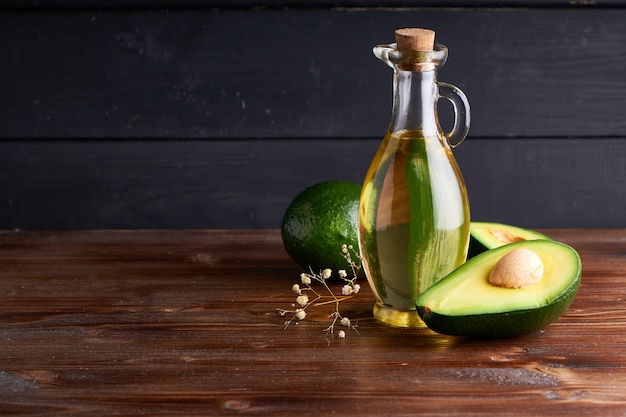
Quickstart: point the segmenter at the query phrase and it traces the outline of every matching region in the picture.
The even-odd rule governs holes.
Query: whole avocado
[[[358,210],[361,186],[352,182],[333,180],[316,183],[308,187],[298,194],[287,207],[281,223],[281,236],[286,251],[293,260],[308,271],[316,273],[328,268],[332,270],[334,275],[340,270],[345,270],[351,274],[349,265],[342,252],[342,246],[346,245],[351,248],[350,254],[353,260],[358,262],[357,256],[359,252],[357,232]]]

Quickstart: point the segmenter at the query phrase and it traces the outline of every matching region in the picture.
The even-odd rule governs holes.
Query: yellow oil
[[[423,327],[415,309],[415,302],[418,295],[464,262],[467,255],[470,222],[467,192],[459,169],[449,147],[442,138],[435,136],[426,137],[418,130],[404,130],[386,135],[366,175],[361,198],[359,217],[359,239],[363,264],[369,282],[378,301],[373,313],[377,319],[391,326],[406,327]]]

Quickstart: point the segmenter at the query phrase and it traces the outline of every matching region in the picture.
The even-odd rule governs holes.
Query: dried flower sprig
[[[292,291],[297,294],[295,302],[291,305],[294,309],[277,309],[280,315],[292,314],[291,318],[283,323],[285,329],[293,323],[297,324],[307,316],[307,309],[313,307],[334,304],[334,311],[330,314],[331,324],[323,331],[334,338],[335,329],[338,324],[354,331],[358,334],[358,323],[352,322],[349,318],[342,315],[339,308],[340,303],[350,299],[359,293],[361,287],[357,280],[362,265],[354,261],[353,256],[360,261],[360,256],[352,245],[343,244],[341,250],[342,255],[346,260],[352,275],[349,279],[346,269],[337,271],[338,277],[345,282],[341,289],[341,296],[335,294],[327,282],[332,275],[332,269],[325,269],[318,273],[311,270],[307,273],[300,273],[300,283],[292,285]],[[346,338],[345,330],[340,330],[336,333],[338,338]],[[323,290],[317,291],[312,285],[317,282],[322,285]],[[305,292],[311,293],[310,298]]]

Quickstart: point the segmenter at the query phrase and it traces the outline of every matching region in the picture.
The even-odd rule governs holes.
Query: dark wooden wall
[[[326,179],[342,179],[360,182],[389,122],[391,103],[391,71],[371,54],[373,44],[392,42],[395,29],[412,25],[436,29],[438,41],[449,46],[450,56],[438,79],[462,87],[473,105],[470,137],[455,151],[469,189],[473,220],[506,222],[528,227],[626,227],[626,2],[622,1],[442,1],[170,1],[8,0],[0,6],[0,228],[39,229],[130,228],[276,228],[288,203],[303,187]]]

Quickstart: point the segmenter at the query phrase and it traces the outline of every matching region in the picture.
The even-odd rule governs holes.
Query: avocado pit
[[[524,248],[518,248],[504,255],[493,267],[488,276],[488,280],[490,284],[495,286],[514,289],[536,284],[541,280],[544,274],[544,266],[539,256],[531,250]]]

